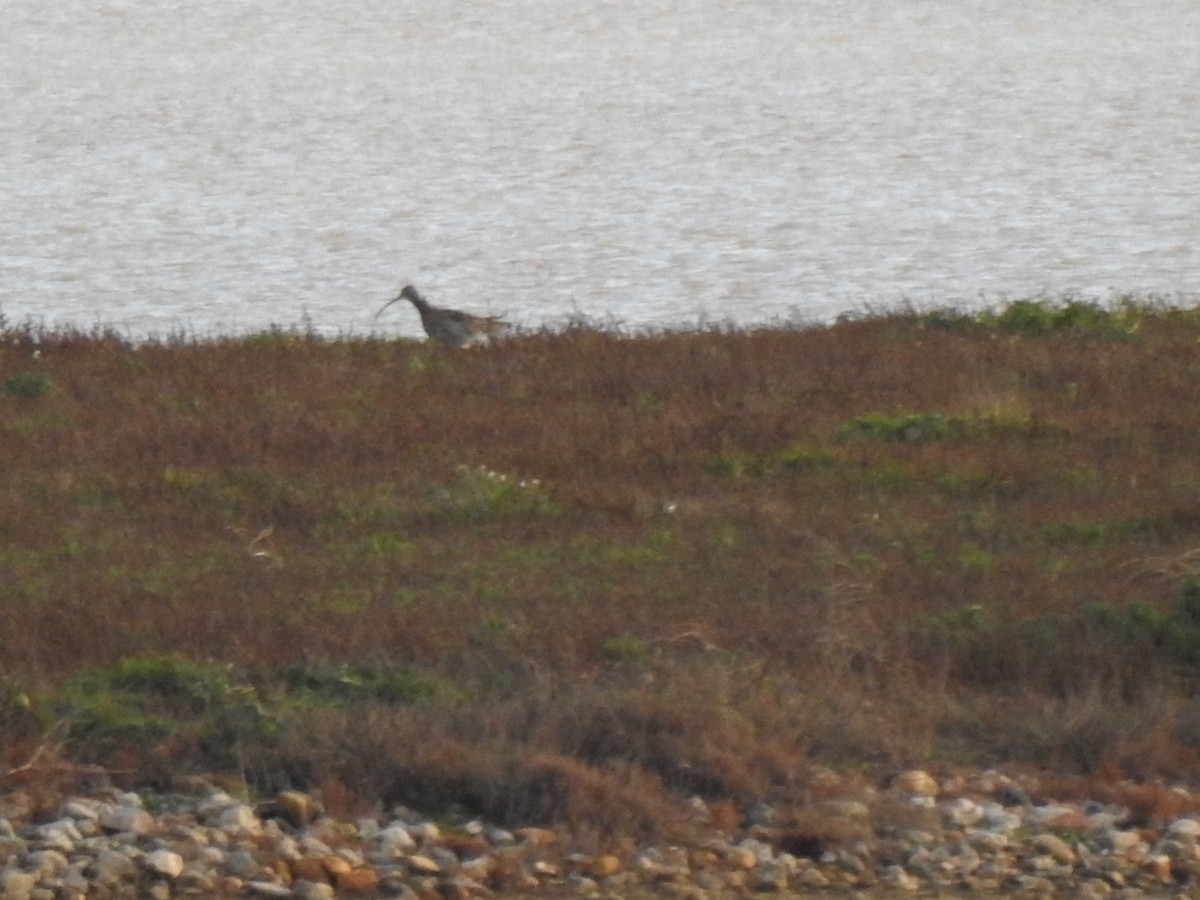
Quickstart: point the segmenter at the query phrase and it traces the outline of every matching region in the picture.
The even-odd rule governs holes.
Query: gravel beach
[[[383,897],[458,900],[490,896],[664,896],[694,900],[755,894],[892,896],[937,894],[1102,897],[1200,896],[1200,819],[1185,815],[1149,822],[1143,813],[1110,801],[1055,801],[1038,790],[1037,780],[989,772],[938,779],[914,769],[877,788],[829,774],[823,791],[800,811],[782,811],[764,802],[742,811],[693,799],[684,841],[641,844],[621,839],[599,848],[575,846],[565,832],[537,827],[506,829],[479,820],[427,818],[401,806],[345,820],[325,815],[317,797],[289,790],[266,802],[251,805],[203,782],[190,783],[188,792],[151,794],[105,789],[69,797],[47,811],[36,812],[32,796],[18,789],[0,796],[0,895],[7,900],[82,900],[88,898],[274,897],[319,900],[338,897]],[[1164,808],[1187,810],[1195,798],[1183,789],[1163,788]]]

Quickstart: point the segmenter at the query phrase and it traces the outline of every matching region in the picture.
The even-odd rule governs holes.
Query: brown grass
[[[157,779],[173,768],[235,768],[258,788],[336,783],[350,795],[477,809],[511,821],[572,819],[646,830],[671,820],[674,803],[691,794],[742,804],[770,795],[802,802],[812,762],[883,771],[933,760],[962,765],[1009,762],[1150,776],[1195,778],[1200,729],[1190,696],[1200,644],[1180,595],[1200,574],[1200,318],[1186,311],[1144,308],[1129,333],[1069,328],[1027,335],[990,324],[903,313],[811,328],[624,336],[580,328],[460,352],[376,339],[328,340],[292,333],[133,345],[109,335],[7,330],[0,345],[0,683],[0,752],[10,765],[53,728],[69,730],[68,751],[81,762],[132,761]],[[148,739],[144,721],[97,736],[78,729],[80,678],[127,660],[171,655],[229,669],[272,723],[217,751],[191,732]],[[430,687],[422,695],[297,696],[295,673],[410,673]]]

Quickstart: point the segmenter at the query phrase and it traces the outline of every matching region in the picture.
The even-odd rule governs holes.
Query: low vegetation
[[[1088,777],[1200,780],[1200,312],[1150,300],[1100,302],[1027,300],[982,313],[908,310],[851,317],[830,325],[633,334],[576,326],[455,353],[429,344],[276,330],[247,337],[131,343],[115,335],[0,324],[0,787],[42,764],[59,773],[100,768],[128,784],[166,787],[181,773],[217,774],[256,794],[287,787],[318,788],[350,810],[382,801],[602,832],[669,832],[690,795],[741,807],[760,799],[801,805],[823,767],[882,777],[901,767],[1023,766]]]

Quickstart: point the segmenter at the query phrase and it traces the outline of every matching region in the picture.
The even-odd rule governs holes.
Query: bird
[[[459,348],[478,342],[485,342],[493,335],[507,327],[501,316],[476,316],[461,311],[431,306],[412,284],[404,286],[398,296],[385,303],[376,316],[393,303],[403,300],[409,300],[418,310],[426,334],[431,338],[447,346]]]

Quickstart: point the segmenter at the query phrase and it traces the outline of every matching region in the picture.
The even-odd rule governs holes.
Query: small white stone
[[[153,871],[171,878],[176,878],[183,871],[184,863],[182,856],[169,850],[159,849],[148,854],[145,860],[146,867]]]
[[[244,887],[251,895],[282,898],[294,897],[298,898],[304,896],[300,892],[301,886],[311,883],[300,879],[290,888],[274,882],[264,881],[249,881],[244,883]]]
[[[1039,852],[1050,856],[1059,863],[1073,863],[1076,858],[1075,852],[1066,841],[1054,834],[1046,833],[1034,836],[1032,844]]]
[[[1167,827],[1167,834],[1171,835],[1178,838],[1195,838],[1200,836],[1200,821],[1190,818],[1182,818],[1174,821]]]
[[[69,864],[68,858],[62,853],[57,850],[41,850],[29,854],[26,861],[26,867],[41,877],[54,876],[66,870]]]
[[[798,873],[795,880],[796,886],[809,889],[816,890],[822,889],[829,886],[829,879],[817,867],[811,866]]]
[[[257,892],[265,896],[280,897],[293,897],[297,900],[334,900],[336,895],[333,887],[329,884],[299,880],[290,889],[282,888],[283,893],[271,893],[268,888],[279,887],[259,882],[247,884],[252,888],[256,885],[261,885],[262,889]]]
[[[897,776],[893,784],[893,788],[900,793],[908,795],[920,795],[934,797],[939,793],[939,787],[936,780],[926,772],[918,769],[906,771]]]
[[[294,860],[300,858],[302,854],[296,841],[290,836],[285,836],[276,840],[275,847],[275,852],[279,858],[287,860]]]
[[[381,853],[392,858],[416,849],[416,842],[404,825],[392,825],[380,832],[378,839],[378,845]]]
[[[29,900],[37,883],[37,878],[36,874],[10,869],[0,871],[0,895],[7,900]]]
[[[369,818],[359,818],[355,823],[359,838],[363,840],[373,840],[377,838],[382,830],[379,824],[375,819]]]
[[[1136,831],[1128,830],[1111,829],[1105,831],[1102,836],[1102,845],[1116,853],[1125,853],[1144,844],[1140,834]]]
[[[432,857],[425,855],[413,855],[408,857],[406,861],[411,871],[419,875],[435,875],[441,873],[442,868]]]
[[[889,865],[885,871],[883,877],[883,881],[890,886],[905,891],[916,891],[920,886],[919,880],[910,875],[900,865]]]
[[[252,808],[248,805],[239,803],[227,808],[217,816],[217,825],[225,831],[235,833],[258,834],[262,832],[262,822]]]
[[[214,821],[228,808],[237,805],[237,801],[226,792],[217,790],[213,792],[203,799],[196,807],[196,813],[199,818],[205,821]]]
[[[228,873],[238,877],[245,878],[258,872],[259,865],[253,854],[245,850],[235,850],[225,855],[224,868]]]
[[[302,848],[304,855],[317,856],[322,856],[332,854],[332,850],[329,845],[314,836],[310,834],[305,834],[300,841],[300,847]]]
[[[60,811],[63,816],[75,819],[94,821],[98,819],[101,811],[99,805],[96,801],[90,801],[86,799],[72,799],[64,803]]]
[[[92,862],[92,868],[95,878],[100,884],[108,885],[133,877],[136,871],[135,861],[126,853],[115,849],[101,851]]]
[[[110,832],[122,833],[126,832],[138,835],[144,835],[150,832],[154,826],[154,820],[152,816],[139,806],[127,805],[122,805],[103,810],[98,819],[100,826]]]
[[[973,826],[983,819],[984,813],[980,805],[967,798],[957,798],[944,805],[943,809],[946,820],[949,824],[959,827]]]
[[[71,819],[62,819],[39,827],[37,831],[39,842],[43,848],[57,850],[67,853],[73,852],[76,842],[82,840],[82,836]]]
[[[489,842],[494,846],[509,846],[516,843],[516,837],[511,831],[497,827],[485,826],[484,835]]]
[[[434,823],[428,822],[415,825],[409,826],[409,833],[416,841],[428,842],[437,840],[440,836],[440,831]]]

